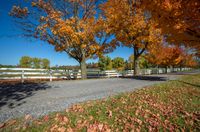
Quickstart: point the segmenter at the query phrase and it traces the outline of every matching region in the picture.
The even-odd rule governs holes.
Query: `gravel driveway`
[[[175,79],[179,76],[175,75],[162,75],[156,76],[148,76],[140,78],[123,78],[101,79],[80,80],[70,81],[59,81],[42,83],[20,84],[10,85],[12,84],[6,85],[0,85],[0,122],[4,121],[11,118],[24,116],[25,114],[29,114],[34,117],[38,117],[46,114],[50,112],[59,111],[63,110],[69,107],[71,104],[88,100],[93,100],[102,98],[119,93],[123,92],[132,91],[138,88],[144,87],[145,86],[149,86],[154,84],[163,82],[169,79]]]

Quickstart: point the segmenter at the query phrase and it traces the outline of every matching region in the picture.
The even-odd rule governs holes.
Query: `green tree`
[[[28,56],[24,56],[23,57],[22,56],[20,60],[19,64],[20,62],[20,67],[27,68],[31,68],[32,64],[32,58]]]
[[[32,62],[33,68],[41,68],[42,67],[41,64],[41,59],[39,58],[32,58]]]
[[[134,69],[134,55],[133,54],[129,57],[128,62],[129,67],[131,70]]]
[[[112,61],[110,57],[106,56],[107,57],[104,56],[100,58],[99,57],[99,62],[98,63],[100,70],[104,71],[105,70],[111,70],[112,68]]]
[[[50,61],[47,59],[43,59],[41,60],[42,62],[42,68],[47,69],[50,67]]]
[[[127,59],[125,62],[125,65],[124,70],[130,70],[131,69],[130,64]]]
[[[139,66],[142,70],[143,69],[151,67],[150,63],[148,61],[143,54],[141,57],[140,55],[139,62]]]
[[[145,59],[144,55],[143,55],[138,58],[139,62],[139,68],[142,69],[150,67],[150,63],[146,60],[148,59]],[[128,61],[129,65],[131,65],[130,67],[131,67],[132,70],[134,66],[134,64],[133,66],[130,64],[133,64],[134,61],[134,55],[133,54],[129,57]]]
[[[124,59],[120,57],[117,57],[112,60],[113,64],[113,68],[114,68],[121,71],[122,70],[124,70],[125,64]]]

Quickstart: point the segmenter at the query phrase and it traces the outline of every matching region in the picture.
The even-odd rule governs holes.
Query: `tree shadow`
[[[120,77],[123,78],[129,79],[140,80],[153,81],[166,81],[169,79],[167,77],[155,76],[131,76],[127,77]]]
[[[179,80],[179,82],[189,85],[191,85],[191,86],[200,88],[200,85],[196,84],[194,84],[187,82]]]
[[[0,111],[3,106],[6,106],[11,109],[21,105],[27,102],[25,101],[24,100],[24,99],[34,95],[36,92],[37,91],[41,90],[45,90],[49,88],[51,88],[51,86],[50,86],[45,83],[23,83],[25,84],[19,83],[13,83],[8,84],[8,83],[6,84],[0,84]]]

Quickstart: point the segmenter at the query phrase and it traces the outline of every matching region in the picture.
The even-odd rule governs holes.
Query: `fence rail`
[[[21,80],[23,83],[25,79],[49,79],[51,82],[52,80],[53,79],[80,79],[81,77],[81,71],[79,70],[54,70],[40,69],[22,68],[0,68],[0,78],[1,80],[5,80],[10,79],[8,80],[17,79],[21,79]],[[129,70],[121,72],[114,70],[101,71],[97,69],[88,69],[87,72],[87,77],[90,78],[107,78],[125,76],[132,76],[133,74],[133,70]],[[173,71],[171,69],[159,68],[152,68],[150,69],[140,69],[139,72],[140,76],[141,75],[160,74],[174,72],[177,72],[181,70],[180,68],[173,68]],[[183,71],[192,69],[190,68],[182,68]]]

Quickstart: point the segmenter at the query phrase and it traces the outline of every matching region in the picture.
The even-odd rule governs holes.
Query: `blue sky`
[[[14,65],[18,64],[19,60],[22,56],[29,56],[33,57],[46,58],[50,60],[51,64],[51,66],[60,65],[76,65],[79,63],[75,60],[71,58],[65,53],[55,52],[54,47],[44,42],[37,40],[39,41],[31,41],[25,38],[18,36],[19,33],[20,35],[20,31],[15,25],[15,24],[12,19],[8,14],[8,13],[12,7],[12,5],[16,3],[19,0],[0,0],[0,64],[9,65]],[[111,57],[111,58],[118,57],[123,57],[124,59],[128,59],[128,58],[134,50],[129,48],[123,47],[119,47],[113,52],[107,55]],[[97,59],[93,60],[93,59],[87,61],[90,62],[96,62],[99,60]]]

